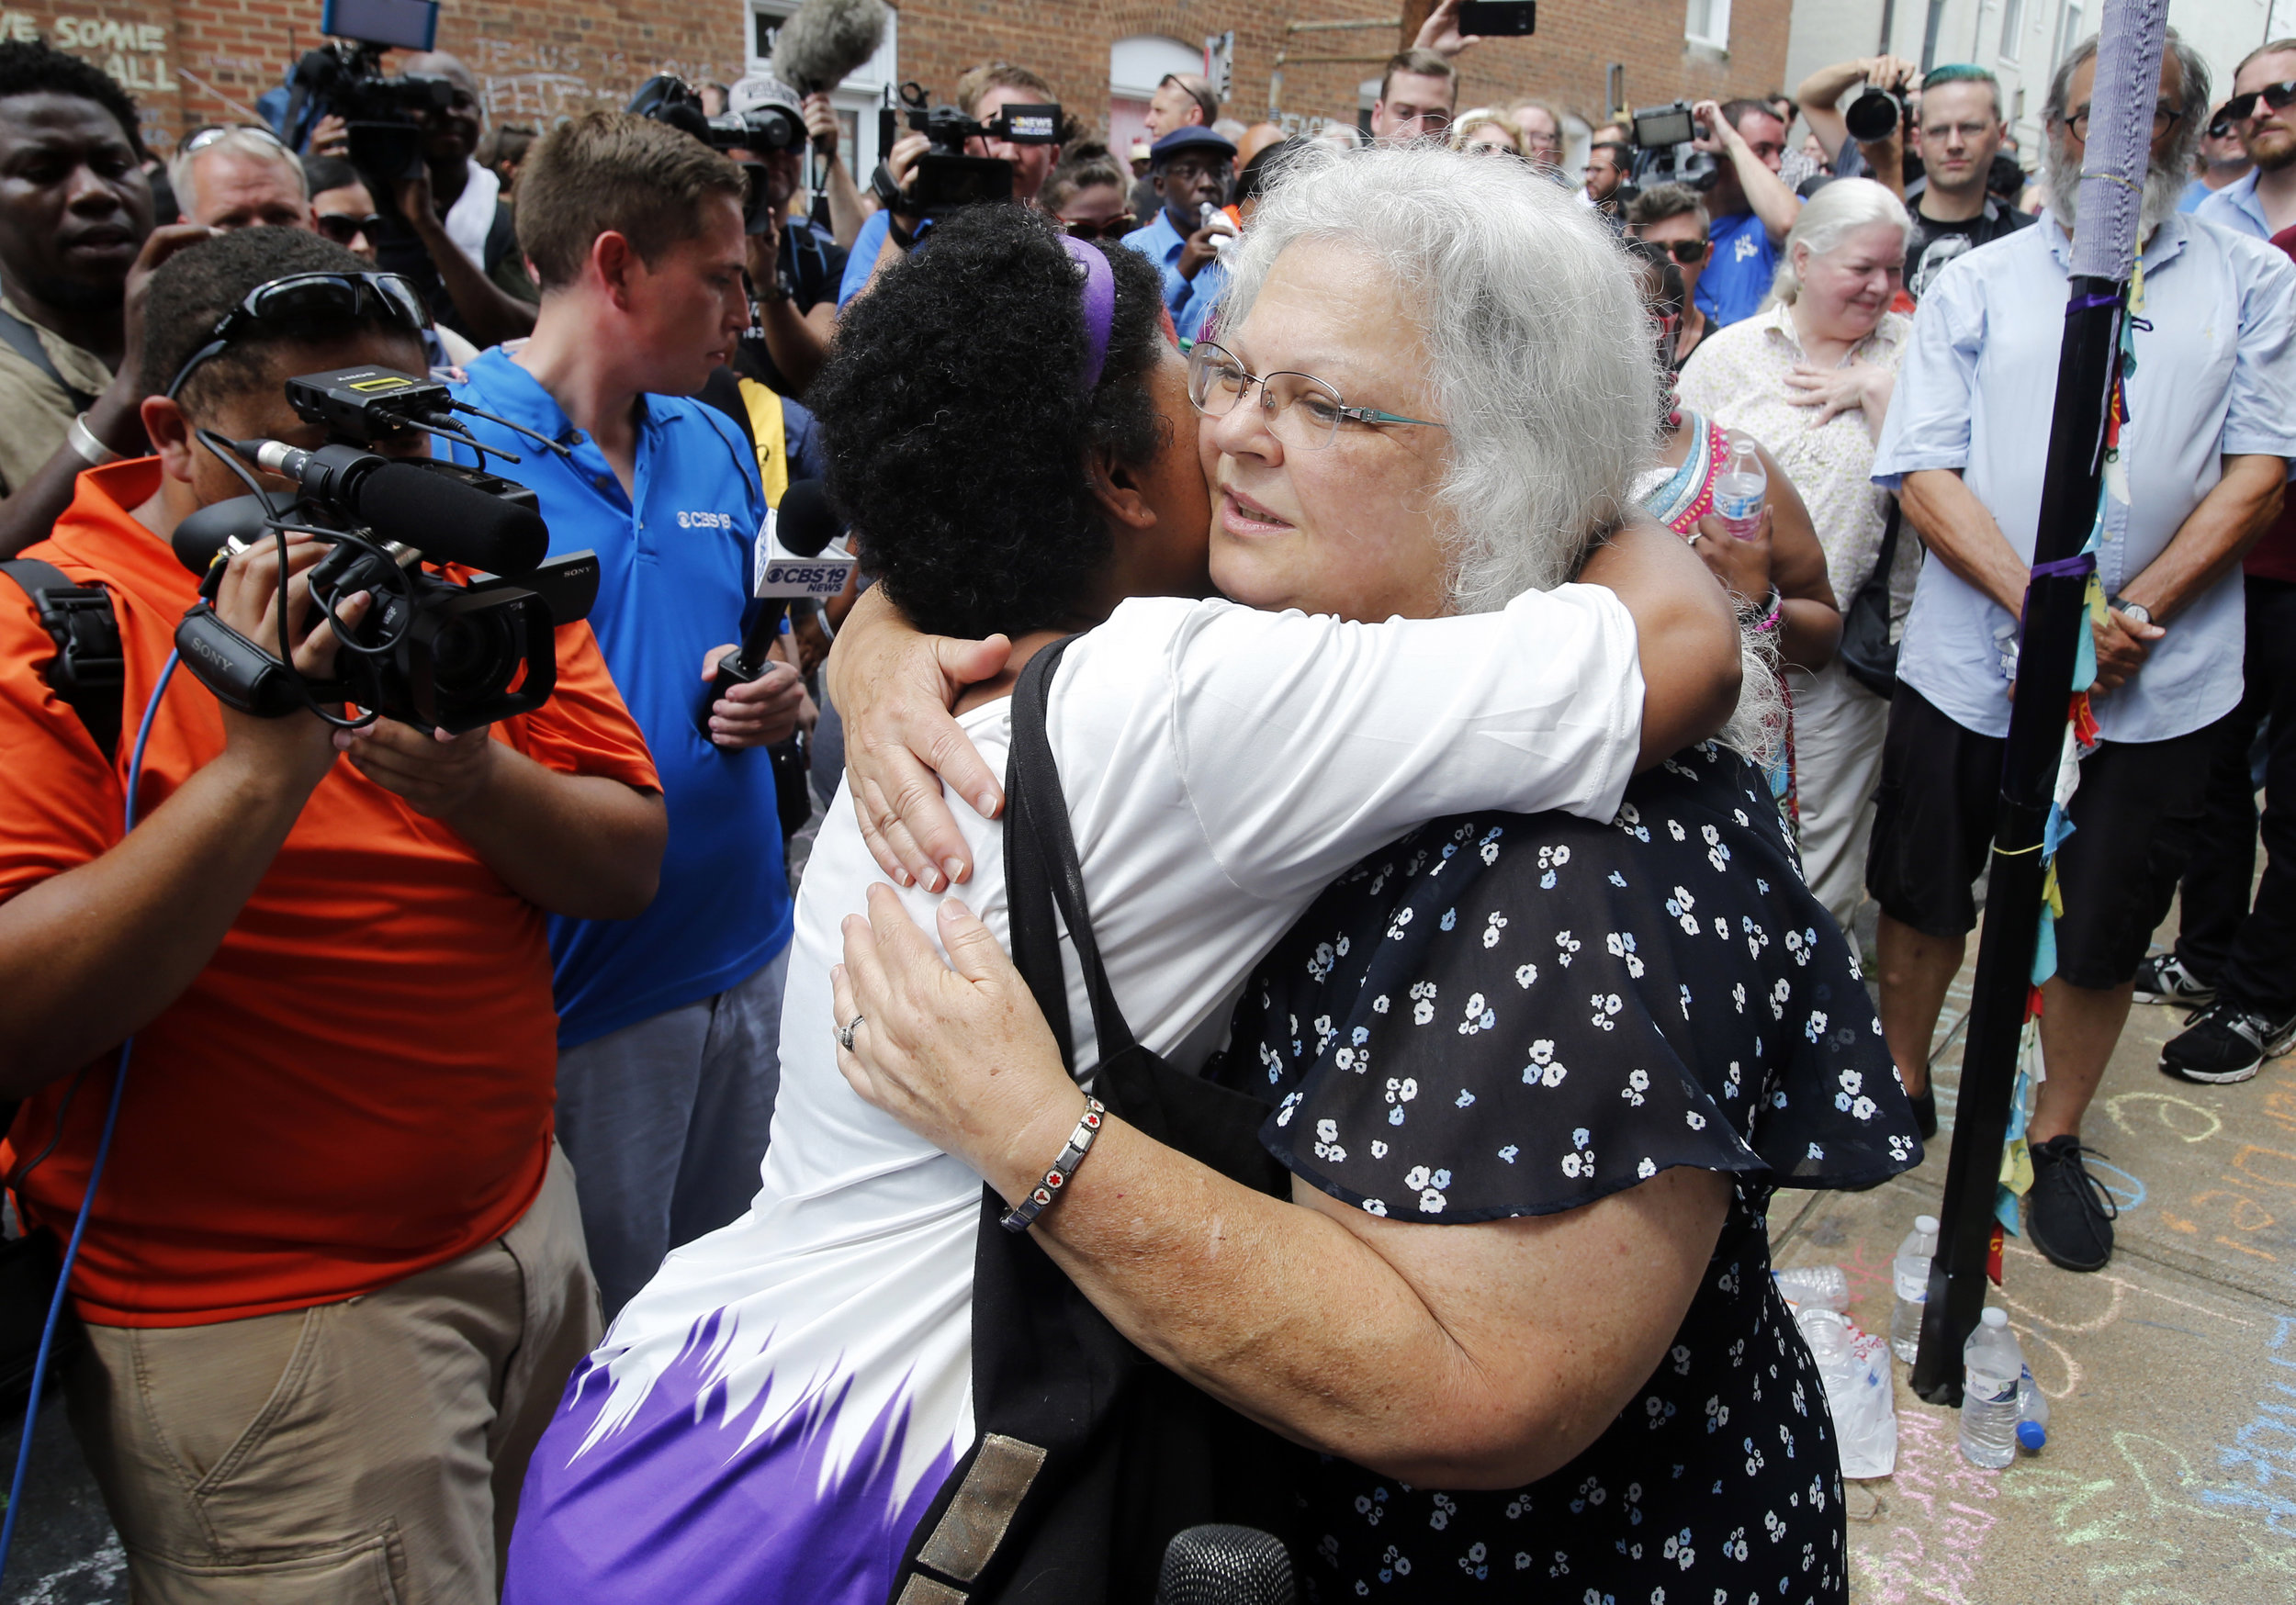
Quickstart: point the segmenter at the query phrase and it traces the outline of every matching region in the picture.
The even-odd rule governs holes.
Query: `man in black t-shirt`
[[[2031,224],[2032,217],[1988,196],[1988,180],[2006,131],[2001,115],[1998,85],[1990,71],[1971,65],[1948,65],[1932,69],[1924,78],[1914,137],[1927,179],[1913,204],[1915,228],[1908,241],[1904,278],[1905,290],[1918,301],[1949,262],[1975,248]]]

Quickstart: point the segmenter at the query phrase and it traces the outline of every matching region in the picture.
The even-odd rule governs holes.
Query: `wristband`
[[[108,446],[87,427],[86,415],[84,411],[73,420],[67,430],[67,443],[91,467],[98,467],[122,460],[123,455]]]
[[[1783,596],[1773,584],[1771,589],[1766,611],[1757,617],[1750,613],[1741,615],[1741,619],[1754,634],[1766,633],[1777,629],[1782,622]]]
[[[1026,1230],[1062,1192],[1092,1146],[1107,1113],[1104,1105],[1088,1095],[1086,1108],[1060,1154],[1027,1196],[999,1218],[1000,1227],[1016,1234]]]

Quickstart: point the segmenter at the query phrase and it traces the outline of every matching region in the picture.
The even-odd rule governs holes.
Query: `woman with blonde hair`
[[[1707,335],[1683,367],[1678,386],[1682,407],[1758,440],[1791,477],[1815,524],[1835,596],[1845,609],[1876,569],[1891,503],[1869,477],[1911,320],[1888,309],[1898,289],[1911,221],[1901,201],[1872,179],[1840,179],[1825,185],[1806,203],[1787,237],[1772,298],[1758,314]],[[1811,886],[1846,928],[1862,897],[1870,801],[1878,783],[1887,702],[1851,678],[1838,661],[1813,673],[1791,669],[1802,856]],[[1901,538],[1890,578],[1893,617],[1900,619],[1909,603],[1919,543]]]
[[[1527,163],[1531,160],[1530,151],[1520,130],[1502,113],[1491,107],[1477,107],[1461,114],[1452,124],[1447,143],[1451,150],[1479,156],[1509,153]]]

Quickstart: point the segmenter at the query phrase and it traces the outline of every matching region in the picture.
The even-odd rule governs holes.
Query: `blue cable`
[[[0,1579],[5,1577],[28,1474],[36,1422],[54,1340],[67,1299],[70,1278],[113,1141],[134,1040],[132,1033],[118,1049],[114,1084],[84,1196],[59,1269],[59,1277],[37,1352],[24,1430],[9,1487],[5,1519],[0,1521]],[[131,832],[136,823],[136,801],[145,751],[158,708],[180,659],[173,651],[163,666],[142,716],[132,749],[124,802],[124,832]]]

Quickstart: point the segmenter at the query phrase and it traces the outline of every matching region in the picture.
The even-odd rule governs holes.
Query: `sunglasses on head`
[[[258,125],[207,125],[197,129],[186,137],[179,148],[179,154],[187,156],[207,148],[230,134],[236,132],[251,134],[284,152],[286,147],[270,129]]]
[[[322,212],[316,215],[317,231],[337,243],[348,246],[363,233],[371,237],[379,230],[382,221],[379,215],[372,213],[363,215],[342,212]]]
[[[1063,227],[1069,237],[1086,241],[1104,240],[1120,241],[1123,235],[1136,230],[1136,219],[1129,213],[1123,213],[1098,222],[1086,220],[1063,221]]]
[[[2284,110],[2296,102],[2296,81],[2284,81],[2264,86],[2259,90],[2234,95],[2224,104],[2220,116],[2229,121],[2245,120],[2255,116],[2259,99],[2274,112]]]
[[[392,273],[327,274],[308,273],[283,276],[258,286],[217,322],[209,338],[182,365],[163,394],[174,400],[196,368],[276,318],[350,322],[375,312],[417,336],[428,326],[429,319],[419,292],[408,279]]]

